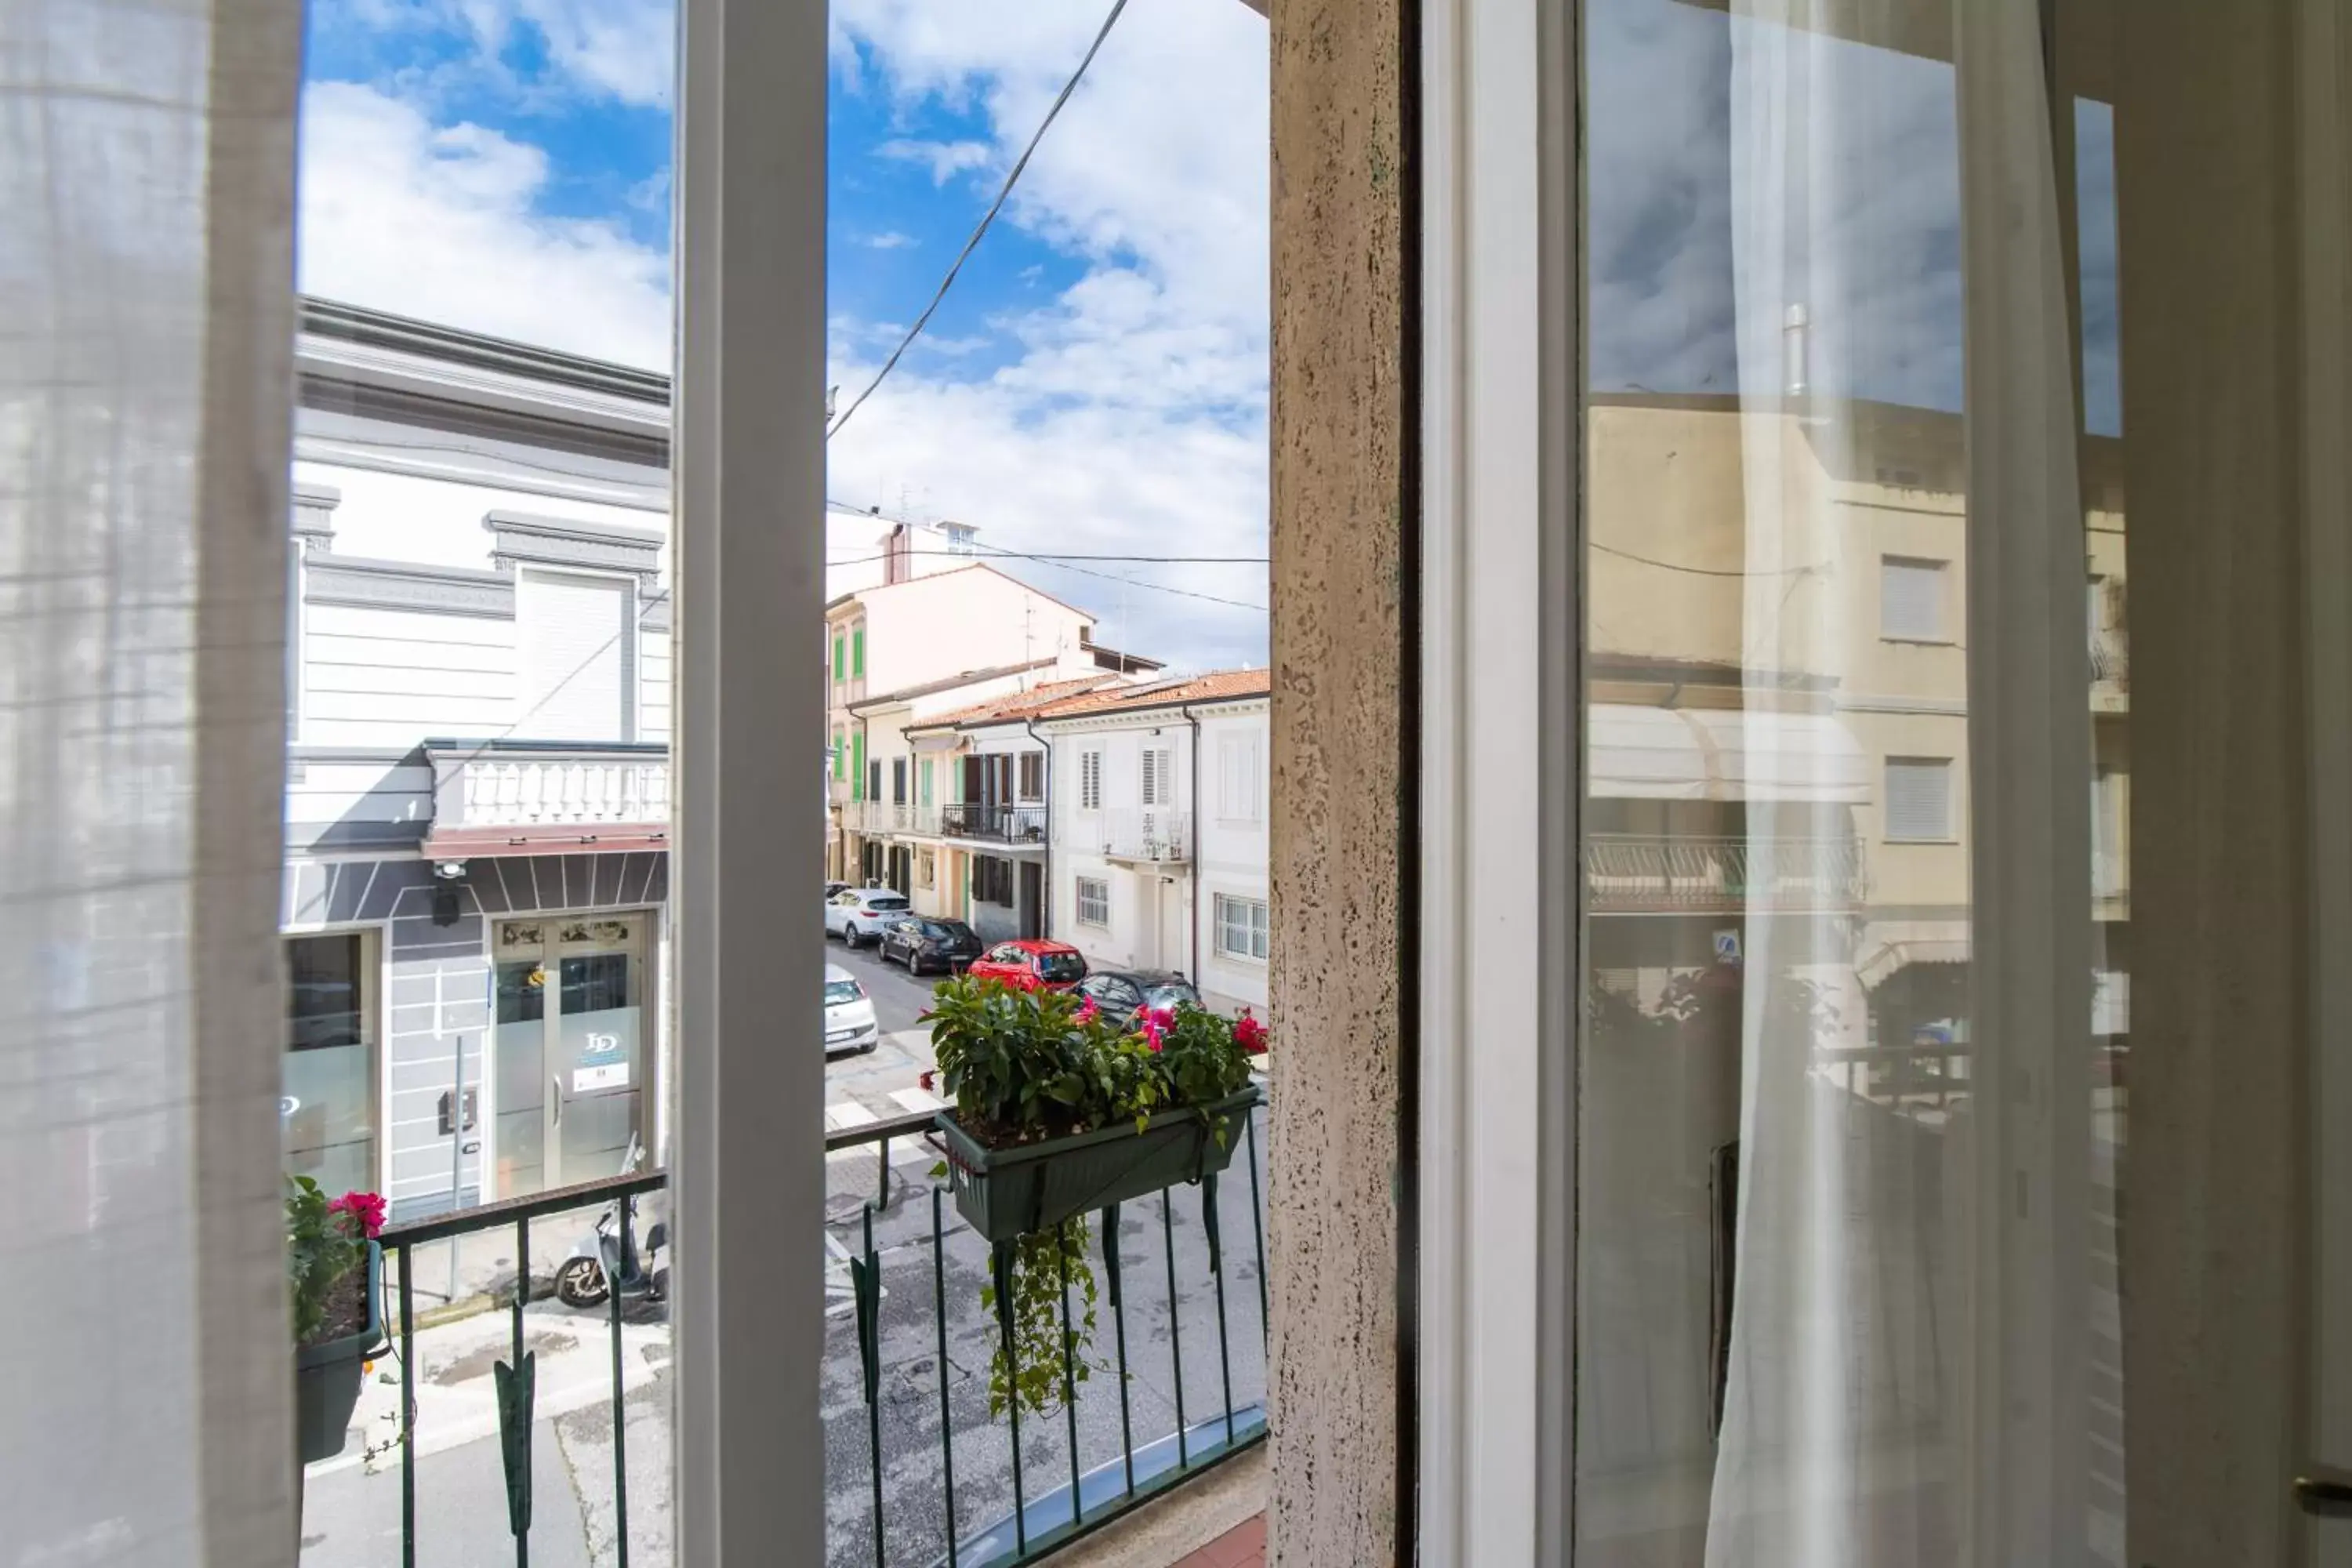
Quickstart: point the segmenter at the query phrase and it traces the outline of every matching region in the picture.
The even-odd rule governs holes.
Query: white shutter
[[[633,582],[554,574],[523,573],[518,585],[519,719],[513,732],[526,738],[592,742],[630,739],[628,689],[634,670]]]
[[[1224,821],[1254,824],[1261,818],[1258,743],[1255,735],[1228,735],[1220,742],[1220,817]]]
[[[1888,758],[1885,768],[1885,837],[1889,842],[1948,840],[1954,837],[1951,806],[1951,765],[1948,759]]]
[[[1945,640],[1945,564],[1938,562],[1886,557],[1882,559],[1882,637],[1926,641]]]
[[[1171,752],[1165,749],[1148,748],[1142,752],[1141,804],[1148,806],[1172,805],[1174,794]]]
[[[1080,783],[1080,808],[1090,811],[1099,809],[1101,805],[1103,754],[1098,749],[1081,752]]]

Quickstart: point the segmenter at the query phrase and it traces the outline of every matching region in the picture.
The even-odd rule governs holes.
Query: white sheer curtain
[[[1730,30],[1730,200],[1747,560],[1742,658],[1750,760],[1789,744],[1769,710],[1793,677],[1839,671],[1842,702],[1887,704],[1905,667],[1879,650],[1878,573],[1892,538],[1903,486],[1927,489],[1903,383],[1934,345],[1902,341],[1925,317],[1958,310],[1966,356],[1963,479],[1968,621],[1966,754],[1948,757],[1950,818],[1971,875],[1959,948],[1970,965],[1968,1004],[1946,1057],[1867,1036],[1856,922],[1836,912],[1748,918],[1735,1284],[1726,1392],[1705,1538],[1709,1568],[1993,1568],[2091,1561],[2082,1414],[2088,1028],[2085,781],[2089,775],[2084,679],[2063,656],[2022,668],[1993,643],[2079,651],[2083,571],[2069,326],[2038,14],[2033,0],[1897,0],[1831,5],[1799,0],[1734,0]],[[1915,70],[1921,57],[1948,58],[1958,168],[1914,166],[1897,182],[1870,152],[1919,132],[1901,96],[1866,84]],[[1893,217],[1957,180],[1958,297],[1892,298],[1928,271],[1928,258],[1880,252],[1935,228]],[[1751,865],[1792,834],[1790,808],[1748,811]],[[1801,752],[1773,758],[1772,777],[1802,779],[1832,759]],[[1889,728],[1874,750],[1939,746],[1927,727]]]
[[[0,0],[0,1560],[30,1565],[291,1563],[295,1552],[289,1362],[275,1109],[282,1002],[275,934],[283,744],[282,635],[290,387],[292,116],[302,17],[293,0]]]

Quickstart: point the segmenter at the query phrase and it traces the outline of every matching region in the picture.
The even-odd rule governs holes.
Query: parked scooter
[[[593,1234],[583,1238],[554,1275],[553,1289],[559,1301],[574,1308],[593,1308],[606,1303],[616,1283],[623,1299],[666,1300],[669,1276],[667,1220],[657,1212],[647,1225],[638,1225],[638,1197],[632,1195],[606,1207],[597,1219]],[[633,1136],[620,1173],[634,1173],[642,1158],[641,1147]],[[630,1217],[628,1247],[624,1249],[619,1215],[625,1204]],[[647,1208],[666,1211],[663,1194],[655,1194]]]

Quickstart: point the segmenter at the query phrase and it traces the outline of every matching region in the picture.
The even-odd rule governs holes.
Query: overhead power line
[[[899,362],[900,358],[926,326],[959,275],[961,268],[996,217],[1045,133],[1082,79],[1125,8],[1128,0],[1115,0],[1098,31],[1075,71],[1062,88],[1005,179],[995,198],[970,236],[928,304],[871,381],[833,423],[826,432],[827,439],[838,433]]]

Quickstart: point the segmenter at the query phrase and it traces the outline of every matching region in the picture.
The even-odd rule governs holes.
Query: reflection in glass
[[[367,936],[355,932],[288,938],[288,1030],[282,1076],[281,1130],[288,1171],[313,1178],[331,1194],[376,1189],[374,1044]]]
[[[1984,104],[2039,100],[2038,39],[1946,0],[1815,12],[1746,1],[1589,0],[1586,55],[1589,327],[1585,484],[1584,1028],[1580,1043],[1576,1502],[1579,1568],[1871,1568],[2016,1560],[2003,1542],[2057,1543],[2060,1560],[2120,1561],[2121,1458],[2095,1449],[2122,1383],[2114,1341],[2080,1327],[2115,1310],[2116,1270],[2095,1220],[2113,1209],[2114,1161],[2087,1151],[2096,1192],[2062,1194],[2092,1250],[2086,1291],[2081,1251],[2003,1273],[2029,1231],[2009,1215],[1990,1140],[2019,1134],[1986,1100],[1971,973],[1979,944],[1970,749],[1971,500],[1991,460],[1969,372],[1963,201],[1995,174],[2051,191],[2052,166],[2010,167],[2032,137],[1983,138]],[[2090,786],[2092,884],[2121,912],[2129,759],[2119,731],[2099,731]],[[2010,1043],[2019,1070],[2092,1064],[2093,1105],[2061,1107],[2060,1167],[2107,1133],[2089,1029],[2074,1038]],[[2067,319],[2058,249],[1970,248],[1968,264],[1999,270],[2000,295]],[[2113,551],[2092,544],[2090,703],[2096,670],[2121,670],[2120,511]],[[2105,1408],[2059,1391],[2021,1415],[1986,1394],[2040,1352],[2062,1370],[2044,1383],[2100,1388]],[[2100,944],[2095,1011],[2115,1023],[2127,987],[2116,938]],[[1969,104],[1979,142],[1965,145],[1956,33],[1973,44]],[[1860,37],[1783,25],[1805,14],[1847,16]],[[2004,433],[2042,415],[2020,396],[2000,409]]]

